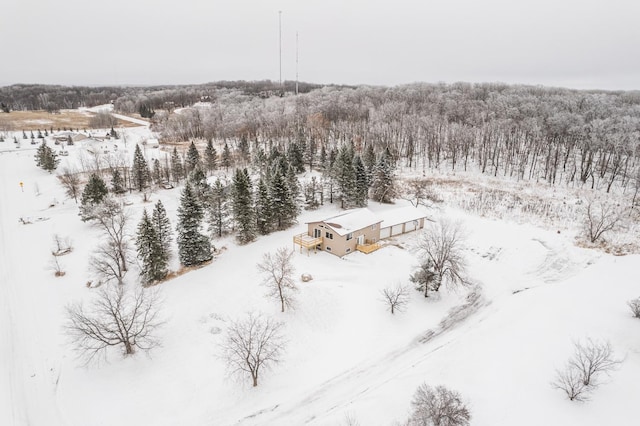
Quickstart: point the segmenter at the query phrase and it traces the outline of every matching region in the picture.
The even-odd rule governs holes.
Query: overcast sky
[[[296,30],[299,34],[299,80],[320,83],[392,85],[423,81],[507,82],[578,88],[640,89],[640,0],[393,0],[121,0],[99,1],[73,0],[4,0],[0,10],[0,85],[19,83],[43,83],[77,85],[156,84],[201,83],[222,80],[279,80],[278,44],[278,11],[282,10],[282,79],[294,80],[296,71]]]

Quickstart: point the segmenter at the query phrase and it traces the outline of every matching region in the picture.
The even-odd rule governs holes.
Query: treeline
[[[12,110],[43,110],[54,112],[64,109],[72,109],[113,103],[119,111],[128,113],[139,112],[142,106],[152,109],[163,109],[182,108],[203,100],[208,101],[215,99],[217,90],[234,90],[251,95],[270,96],[278,93],[281,89],[278,83],[268,80],[264,81],[225,81],[196,85],[175,85],[140,87],[126,87],[122,86],[104,87],[70,86],[27,84],[18,84],[10,86],[0,87],[0,99],[3,111],[8,112]],[[308,83],[299,83],[299,93],[305,93],[322,86]],[[284,92],[295,92],[295,82],[284,82],[283,86]]]
[[[155,116],[156,126],[166,141],[182,141],[196,138],[224,140],[236,147],[241,139],[249,139],[254,147],[277,146],[284,150],[294,140],[304,149],[308,165],[318,165],[321,148],[328,152],[347,142],[352,143],[356,154],[362,155],[370,144],[377,155],[387,148],[399,166],[415,169],[466,170],[473,168],[487,174],[559,184],[588,185],[609,190],[616,185],[624,189],[640,187],[640,92],[579,91],[566,89],[498,84],[456,84],[417,84],[395,87],[324,88],[297,96],[262,98],[234,90],[218,91],[214,104],[182,110],[179,114],[160,113]]]

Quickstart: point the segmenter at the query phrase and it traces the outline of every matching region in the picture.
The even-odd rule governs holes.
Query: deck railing
[[[379,249],[382,246],[378,243],[377,242],[373,243],[367,243],[360,245],[361,244],[356,245],[356,250],[357,250],[366,254],[368,254]]]
[[[322,244],[323,240],[322,237],[313,237],[305,233],[294,235],[293,239],[294,245],[294,249],[296,244],[300,246],[300,253],[303,247],[307,248],[308,253],[310,249],[313,248],[315,253],[317,246]]]

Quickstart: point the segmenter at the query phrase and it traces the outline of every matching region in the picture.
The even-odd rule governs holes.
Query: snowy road
[[[20,171],[27,167],[33,167],[32,153],[23,153],[7,152],[0,154],[0,370],[0,425],[10,426],[35,425],[57,425],[62,424],[53,396],[54,386],[50,379],[51,373],[43,347],[49,338],[43,335],[47,329],[39,326],[43,320],[35,308],[36,303],[30,303],[32,298],[38,298],[32,280],[41,272],[41,268],[20,268],[31,249],[29,241],[24,239],[23,232],[28,225],[19,225],[18,218],[26,212],[30,211],[35,195],[32,191],[21,192],[18,178]],[[32,234],[38,229],[28,230]],[[19,202],[7,202],[10,200],[19,200]]]

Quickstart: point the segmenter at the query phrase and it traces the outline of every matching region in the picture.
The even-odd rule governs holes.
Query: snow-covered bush
[[[631,310],[635,318],[640,318],[640,296],[639,298],[633,299],[627,302],[627,303]]]

